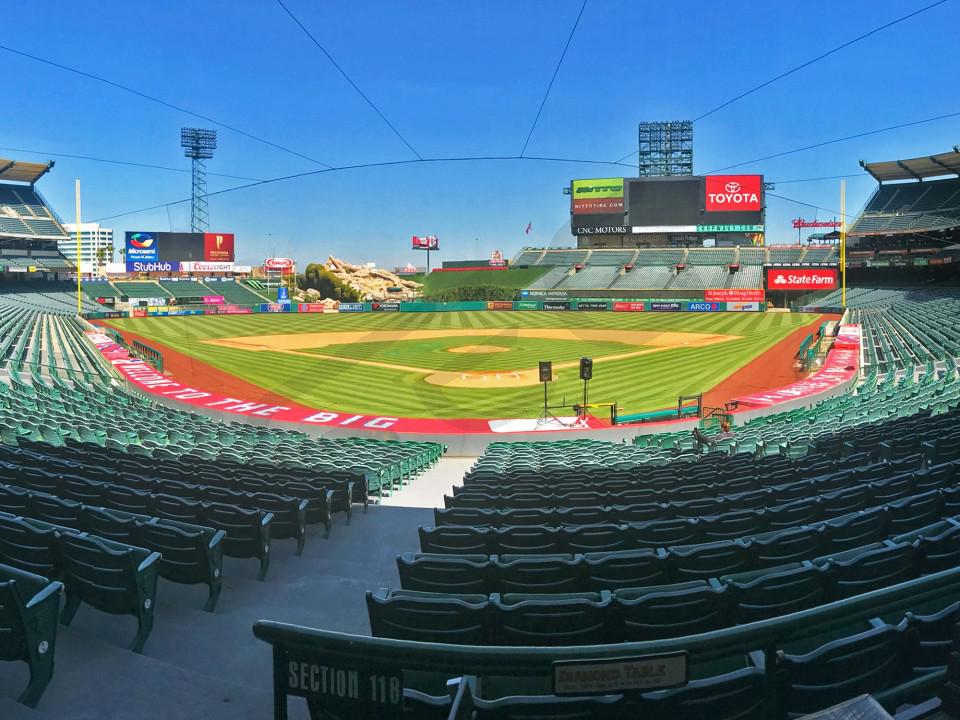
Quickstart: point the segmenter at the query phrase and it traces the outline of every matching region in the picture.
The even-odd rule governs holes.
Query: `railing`
[[[534,688],[550,684],[557,661],[596,661],[687,653],[690,667],[740,655],[760,652],[770,708],[780,707],[784,688],[776,681],[780,666],[776,652],[787,643],[847,628],[853,623],[897,614],[938,601],[955,601],[960,595],[960,568],[953,568],[935,574],[793,614],[691,636],[643,642],[575,647],[487,647],[415,642],[353,635],[263,620],[254,623],[254,636],[273,645],[274,720],[286,720],[288,697],[306,697],[314,718],[326,710],[339,717],[401,718],[403,711],[402,689],[405,672],[437,673],[438,677],[508,677]],[[937,671],[880,694],[880,698],[889,708],[908,698],[928,698],[943,681],[946,671]],[[323,683],[301,682],[305,678],[322,675]],[[339,692],[340,677],[344,678],[343,692]]]

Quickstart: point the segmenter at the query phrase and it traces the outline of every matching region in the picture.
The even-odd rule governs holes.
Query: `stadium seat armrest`
[[[24,606],[28,609],[41,605],[51,597],[58,597],[63,589],[63,584],[58,581],[53,581],[33,596]]]
[[[226,536],[226,532],[222,530],[216,530],[208,543],[208,547],[212,549],[218,546],[222,543]]]
[[[309,499],[304,499],[299,502],[298,507],[298,512],[305,512],[309,505]]]
[[[162,557],[161,553],[157,552],[151,552],[139,565],[137,569],[138,573],[143,572],[152,566],[156,566],[158,564]]]
[[[264,527],[271,525],[275,515],[271,512],[267,512],[262,515],[260,522],[260,525]]]
[[[749,659],[752,665],[761,670],[764,670],[766,666],[766,653],[762,650],[754,650],[747,653]]]

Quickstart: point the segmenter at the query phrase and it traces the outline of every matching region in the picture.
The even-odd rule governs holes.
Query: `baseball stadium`
[[[775,88],[851,46],[947,17],[944,0],[903,15],[792,69],[690,121],[641,121],[611,113],[610,127],[627,126],[638,149],[619,161],[550,155],[427,156],[396,105],[375,103],[379,74],[351,76],[353,41],[333,45],[315,8],[279,0],[262,16],[234,8],[245,31],[274,20],[332,67],[351,104],[349,147],[362,147],[373,124],[417,158],[331,166],[313,159],[292,131],[282,143],[241,128],[253,115],[227,123],[75,65],[0,46],[34,89],[65,73],[169,114],[125,129],[144,162],[79,154],[3,148],[0,170],[0,718],[13,720],[336,719],[514,720],[856,718],[866,720],[960,720],[960,346],[960,147],[932,138],[894,144],[895,133],[957,114],[875,129],[703,173],[699,156],[722,152],[706,118]],[[482,250],[471,223],[490,214],[465,183],[510,166],[559,186],[552,194],[526,189],[538,214]],[[391,176],[363,187],[363,202],[374,208],[382,188],[396,187],[397,203],[456,229],[426,236],[395,210],[374,218],[387,240],[338,242],[315,218],[334,224],[365,173]],[[576,19],[563,17],[562,51],[526,139],[549,135],[552,96],[579,102],[590,75],[563,75],[599,8],[582,1]],[[147,180],[103,186],[124,171],[190,174],[190,198],[158,203]],[[181,169],[153,163],[146,140],[154,128],[180,137]],[[323,164],[323,169],[265,177],[259,152]],[[241,172],[213,157],[225,139],[259,144]],[[387,26],[387,7],[330,20],[347,38],[362,20]],[[799,177],[824,171],[792,153],[830,148],[835,176]],[[851,161],[835,144],[865,139],[878,159]],[[459,65],[446,69],[479,94],[487,87]],[[429,175],[437,196],[413,198],[409,185]],[[829,191],[797,199],[791,183],[825,184]],[[230,97],[238,87],[220,83],[191,98]],[[30,124],[36,135],[69,138],[62,126]],[[411,100],[425,88],[402,83],[390,97]],[[313,181],[325,183],[321,200],[292,189]],[[429,215],[443,191],[455,209]],[[552,240],[533,226],[561,223]],[[511,222],[527,215],[504,199]],[[224,83],[239,71],[211,68]],[[144,209],[116,210],[139,197]]]

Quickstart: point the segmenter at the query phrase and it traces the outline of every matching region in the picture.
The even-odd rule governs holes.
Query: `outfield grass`
[[[583,342],[571,340],[524,338],[515,336],[475,337],[454,335],[449,337],[411,341],[353,343],[348,345],[336,344],[307,351],[329,357],[341,357],[381,362],[442,371],[467,372],[525,370],[536,367],[539,360],[549,359],[556,363],[576,361],[583,355]],[[595,358],[641,350],[642,346],[613,342],[592,342],[589,349]],[[459,353],[450,351],[463,346],[489,347],[506,350],[487,353]]]
[[[605,362],[596,365],[590,396],[594,402],[618,401],[627,414],[672,406],[679,395],[704,393],[815,316],[791,313],[727,313],[723,314],[621,313],[468,312],[464,313],[312,314],[227,316],[196,316],[111,320],[112,326],[142,335],[304,405],[344,412],[420,417],[518,417],[536,415],[542,403],[541,386],[493,389],[441,387],[424,382],[423,376],[397,369],[350,364],[331,359],[267,351],[257,352],[202,343],[206,339],[275,334],[421,329],[524,328],[580,328],[691,332],[742,336],[715,346],[672,348],[649,355]],[[575,373],[567,373],[551,386],[551,401],[575,401],[582,389]],[[555,353],[541,345],[529,354],[543,360],[570,356],[571,348],[558,343]],[[574,356],[601,354],[608,343],[579,343]],[[437,350],[436,357],[449,356],[451,363],[464,361],[464,356]],[[375,334],[361,351],[377,352]],[[458,344],[478,344],[478,338],[461,338]],[[420,340],[410,342],[410,352],[419,352]],[[483,356],[493,362],[497,355],[471,356],[467,362]],[[503,345],[501,336],[484,340]]]

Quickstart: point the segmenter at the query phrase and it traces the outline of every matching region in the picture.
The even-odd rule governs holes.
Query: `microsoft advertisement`
[[[124,259],[127,272],[187,272],[196,270],[225,271],[233,269],[234,253],[234,235],[230,233],[186,233],[131,231],[125,233],[125,252]],[[216,263],[216,267],[204,267],[211,263]]]

